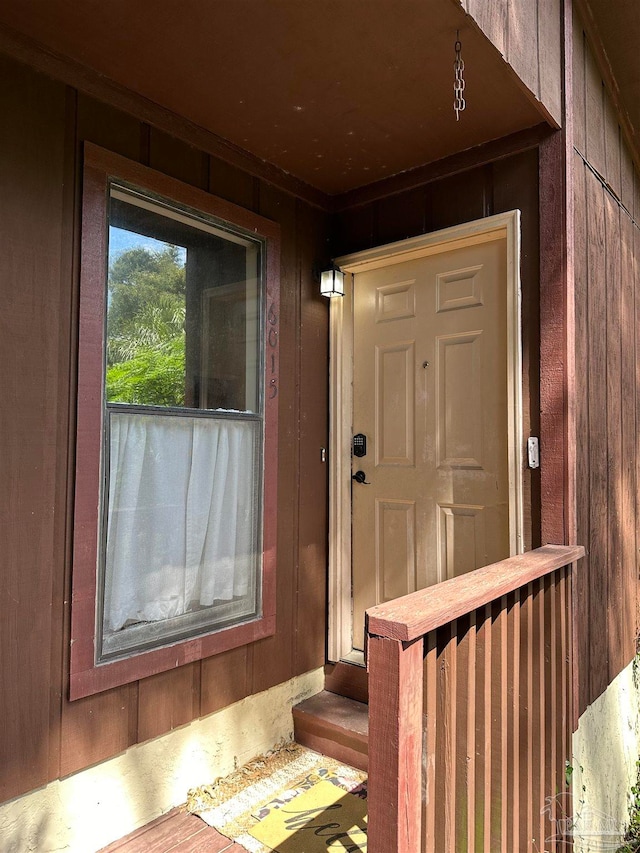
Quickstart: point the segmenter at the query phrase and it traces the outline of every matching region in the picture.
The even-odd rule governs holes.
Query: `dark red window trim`
[[[79,328],[77,427],[70,668],[70,699],[80,698],[258,640],[275,633],[275,599],[279,346],[279,287],[280,225],[212,195],[89,143],[85,143],[84,152]],[[265,351],[264,402],[264,432],[262,615],[253,621],[219,630],[161,648],[136,653],[125,659],[96,664],[96,607],[103,426],[104,339],[105,321],[104,314],[107,260],[108,196],[110,179],[116,179],[251,232],[266,241],[266,297],[263,334]]]

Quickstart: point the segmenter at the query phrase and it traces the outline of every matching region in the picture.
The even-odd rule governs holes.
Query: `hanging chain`
[[[454,68],[455,72],[454,91],[454,108],[456,115],[456,120],[459,121],[461,112],[466,108],[466,102],[464,97],[465,81],[463,76],[464,68],[464,61],[461,56],[462,45],[458,37],[455,43],[455,57]]]

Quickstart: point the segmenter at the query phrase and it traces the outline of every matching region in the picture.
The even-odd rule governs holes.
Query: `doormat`
[[[256,759],[229,776],[189,792],[187,809],[202,818],[205,822],[252,853],[366,853],[366,774],[295,744],[289,744]]]

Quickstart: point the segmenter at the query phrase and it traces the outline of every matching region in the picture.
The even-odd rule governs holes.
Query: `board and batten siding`
[[[515,72],[522,83],[546,109],[553,122],[560,127],[562,118],[562,92],[561,88],[562,72],[561,48],[562,42],[562,0],[458,0],[462,6]]]
[[[633,659],[636,651],[640,506],[637,491],[640,474],[639,437],[637,413],[640,376],[638,372],[636,330],[640,321],[640,181],[614,107],[579,17],[573,16],[573,112],[574,144],[572,170],[574,214],[575,339],[576,489],[577,540],[588,552],[577,573],[576,606],[579,676],[579,714],[583,712]]]
[[[326,253],[327,215],[252,176],[92,98],[0,56],[0,111],[5,118],[0,136],[0,283],[3,305],[0,315],[0,436],[0,544],[0,650],[0,802],[118,754],[131,745],[154,737],[324,664],[326,622],[326,533],[327,477],[319,449],[327,446],[328,311],[311,271]],[[277,631],[276,636],[73,702],[68,701],[69,630],[75,433],[79,259],[82,149],[85,139],[281,223],[282,238],[281,275],[281,348],[277,595]]]

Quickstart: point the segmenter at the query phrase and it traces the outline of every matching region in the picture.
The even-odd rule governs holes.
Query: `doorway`
[[[345,298],[332,301],[331,338],[330,628],[330,660],[363,663],[365,609],[499,560],[522,550],[521,373],[519,250],[519,212],[511,212],[337,259],[345,274]]]

